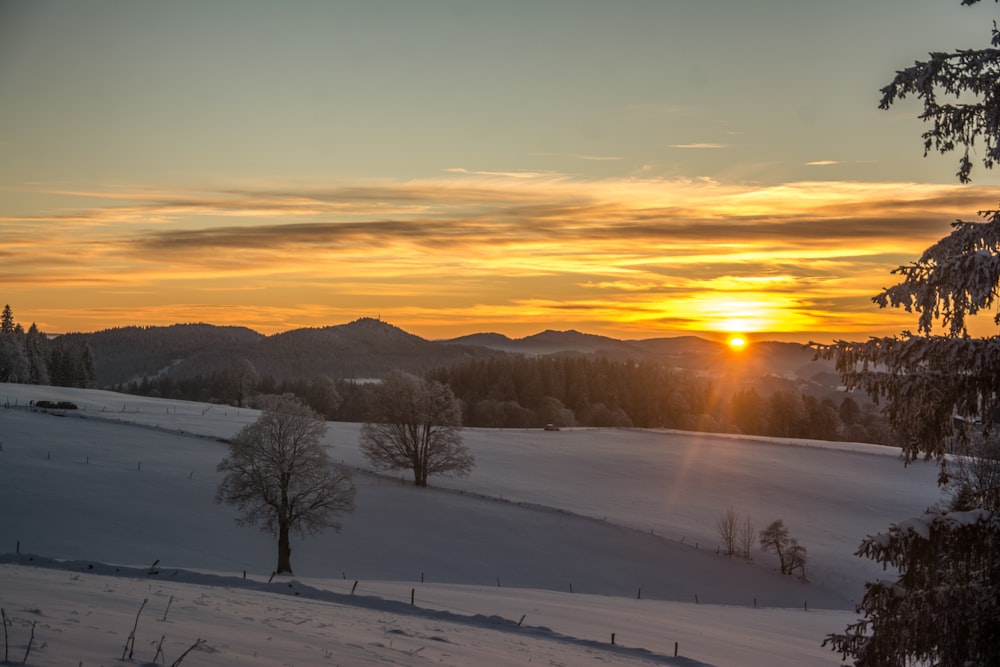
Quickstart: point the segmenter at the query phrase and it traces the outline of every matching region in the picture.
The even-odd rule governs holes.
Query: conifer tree
[[[15,327],[15,323],[12,310],[10,305],[6,304],[0,316],[0,334],[4,334],[13,333]]]
[[[25,335],[22,328],[15,322],[12,310],[8,303],[4,308],[0,317],[0,382],[23,383],[29,383],[31,375],[28,358],[25,348]]]
[[[47,347],[47,340],[44,334],[38,330],[36,324],[32,323],[26,335],[25,342],[25,347],[29,368],[29,382],[33,384],[47,385],[50,381],[46,351]]]
[[[928,248],[916,262],[894,270],[903,280],[873,298],[880,307],[898,307],[918,314],[917,333],[816,346],[821,357],[834,358],[848,388],[862,389],[883,408],[901,439],[905,463],[921,457],[940,462],[940,483],[947,484],[951,475],[945,455],[987,451],[997,437],[996,421],[1000,404],[1000,336],[974,337],[968,332],[969,318],[993,307],[1000,288],[1000,210],[981,212],[982,221],[952,223],[952,233]],[[869,581],[857,611],[863,618],[824,642],[859,667],[925,664],[946,667],[986,667],[1000,663],[1000,507],[981,501],[994,495],[962,494],[962,509],[935,511],[891,525],[887,533],[867,537],[856,553],[898,570],[898,579]],[[957,176],[963,183],[970,180],[972,151],[981,141],[983,166],[992,168],[1000,155],[1000,35],[994,22],[991,48],[931,54],[929,59],[897,73],[894,81],[883,89],[882,109],[912,94],[923,100],[922,119],[932,124],[924,134],[925,153],[933,149],[943,153],[964,148]],[[974,5],[980,0],[963,0],[962,4]]]

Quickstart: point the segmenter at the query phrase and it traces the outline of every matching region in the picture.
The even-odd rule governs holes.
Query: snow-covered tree
[[[903,279],[872,299],[881,307],[894,307],[918,314],[917,334],[906,331],[899,336],[874,338],[866,342],[845,342],[815,346],[821,356],[834,359],[849,389],[861,389],[883,406],[893,428],[903,436],[903,452],[907,464],[920,456],[942,463],[942,480],[947,479],[945,456],[951,449],[960,448],[978,434],[991,432],[1000,402],[1000,337],[973,338],[968,333],[968,318],[993,307],[1000,290],[1000,210],[980,211],[981,221],[955,221],[952,232],[925,250],[917,261],[892,271]],[[981,141],[986,145],[982,164],[991,169],[1000,155],[1000,36],[994,21],[992,47],[931,54],[929,59],[897,73],[894,81],[883,89],[882,109],[912,94],[921,98],[925,106],[921,118],[934,124],[924,135],[925,145],[946,152],[965,146],[959,177],[968,181],[971,165],[968,153]],[[964,5],[976,4],[980,0],[961,0]],[[936,323],[944,333],[933,334]],[[993,322],[1000,324],[1000,313]]]
[[[9,305],[5,305],[0,318],[0,382],[23,383],[29,383],[31,375],[29,362],[25,346],[25,335],[22,328],[15,322],[12,310]]]
[[[1000,519],[995,512],[979,509],[966,512],[933,512],[892,525],[888,532],[867,537],[857,553],[894,568],[901,574],[897,580],[878,580],[867,583],[864,597],[856,610],[865,616],[848,627],[843,634],[830,635],[825,642],[845,657],[852,657],[857,667],[904,667],[917,664],[944,667],[986,667],[1000,664]]]
[[[865,342],[838,342],[831,346],[817,346],[821,355],[835,360],[837,368],[849,389],[861,389],[884,408],[893,428],[900,434],[906,463],[919,457],[938,459],[946,473],[946,453],[963,445],[981,429],[968,427],[980,422],[987,433],[992,430],[1000,392],[1000,337],[975,338],[968,334],[966,317],[993,306],[1000,280],[1000,211],[989,211],[984,222],[954,222],[952,233],[928,248],[917,262],[894,270],[904,278],[898,285],[887,289],[873,299],[882,307],[892,306],[919,313],[918,333],[905,332],[900,336],[873,338]],[[948,331],[935,335],[932,328],[938,319]]]
[[[43,333],[39,331],[36,324],[32,323],[25,337],[25,349],[29,367],[29,380],[31,384],[49,385],[50,380],[48,370],[47,339]]]
[[[911,67],[898,71],[892,82],[883,88],[880,108],[887,109],[894,103],[911,95],[916,96],[923,101],[923,111],[919,118],[932,124],[923,134],[925,155],[934,150],[944,154],[961,147],[963,151],[957,175],[962,182],[969,182],[972,168],[971,154],[981,141],[983,145],[982,161],[985,168],[992,168],[1000,158],[1000,47],[1000,34],[995,23],[990,48],[957,50],[953,52],[931,52],[927,61],[918,61]],[[963,6],[976,4],[981,0],[962,0]]]
[[[969,454],[994,438],[1000,400],[1000,336],[971,337],[968,319],[994,307],[1000,288],[1000,210],[980,212],[981,222],[954,221],[951,233],[927,249],[917,262],[895,269],[902,281],[873,298],[880,307],[896,307],[918,314],[917,333],[816,346],[821,357],[834,358],[848,388],[863,390],[882,407],[901,439],[905,463],[920,457],[937,460],[941,467],[940,483],[949,482],[947,453]],[[961,493],[961,510],[935,512],[891,526],[888,533],[866,537],[857,553],[898,571],[897,579],[869,582],[856,611],[864,616],[841,633],[830,635],[825,642],[859,667],[923,664],[945,667],[983,667],[1000,664],[1000,516],[990,493]],[[945,153],[963,147],[957,178],[968,183],[972,166],[970,152],[983,142],[982,164],[989,170],[1000,158],[1000,35],[994,22],[991,48],[930,54],[930,59],[898,72],[894,81],[883,90],[882,109],[912,94],[924,100],[923,120],[933,123],[924,135],[925,153],[933,149]],[[980,0],[963,0],[962,4],[974,5]]]
[[[331,463],[321,439],[326,430],[326,423],[309,408],[292,399],[279,399],[254,423],[243,428],[231,442],[229,456],[219,463],[218,471],[225,473],[216,493],[216,501],[234,505],[241,511],[236,523],[243,525],[255,525],[278,538],[277,573],[292,573],[289,533],[312,534],[329,527],[340,530],[338,515],[354,511],[355,490],[350,471],[345,467]]]
[[[474,458],[462,442],[460,431],[461,423],[461,407],[448,386],[436,381],[428,381],[401,371],[395,371],[386,378],[376,391],[369,421],[362,425],[359,448],[372,465],[383,470],[413,470],[415,486],[426,487],[428,475],[466,476],[474,465]]]

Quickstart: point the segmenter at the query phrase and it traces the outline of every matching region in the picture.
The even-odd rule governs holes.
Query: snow
[[[957,526],[970,526],[980,522],[989,520],[992,516],[992,513],[982,508],[977,508],[967,511],[959,511],[949,512],[947,516],[948,520]]]
[[[169,664],[199,637],[208,643],[185,658],[185,664],[481,664],[586,664],[837,665],[838,657],[819,643],[854,619],[853,602],[880,567],[851,555],[864,537],[937,503],[936,468],[931,464],[901,465],[897,451],[868,445],[740,438],[668,431],[597,429],[463,431],[478,464],[467,479],[431,479],[431,489],[416,489],[397,477],[358,474],[357,512],[343,519],[344,531],[292,542],[295,577],[266,585],[277,552],[272,536],[234,525],[232,508],[214,503],[217,464],[227,450],[222,442],[260,414],[252,410],[50,387],[0,385],[0,452],[0,554],[0,604],[14,620],[11,645],[24,653],[31,621],[39,620],[29,664],[107,664],[118,659],[142,598],[150,599],[138,629],[135,661],[151,661],[161,635]],[[716,555],[715,520],[730,504],[753,517],[758,529],[779,516],[807,549],[809,584],[778,574],[773,556],[756,551],[753,565]],[[330,423],[331,456],[351,466],[365,467],[357,447],[359,424]],[[81,407],[62,416],[22,409],[30,400],[70,400]],[[122,572],[103,574],[100,563],[115,564]],[[166,621],[160,621],[170,595],[175,597]],[[45,557],[69,561],[38,568]],[[160,575],[143,574],[158,559]],[[674,641],[682,659],[674,663]]]
[[[926,517],[914,517],[902,521],[898,523],[898,528],[900,532],[911,531],[921,539],[926,540],[930,540],[930,526]]]

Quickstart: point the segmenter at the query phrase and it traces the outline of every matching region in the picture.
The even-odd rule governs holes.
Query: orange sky
[[[1000,202],[999,175],[975,170],[973,187],[956,185],[954,156],[922,156],[920,107],[908,100],[887,112],[877,109],[880,86],[927,51],[986,46],[999,8],[992,2],[965,8],[938,0],[844,0],[838,3],[723,0],[711,3],[568,0],[524,3],[375,0],[318,3],[192,2],[124,3],[106,0],[7,0],[0,7],[0,301],[10,304],[18,321],[53,333],[184,322],[243,325],[264,333],[377,317],[429,339],[493,330],[516,338],[547,329],[573,329],[620,338],[747,333],[750,339],[817,340],[852,339],[916,328],[913,315],[878,310],[870,298],[895,281],[891,269],[914,260],[958,218],[969,220]]]
[[[39,190],[34,193],[51,207],[40,215],[8,216],[4,224],[4,296],[21,322],[35,321],[47,332],[86,331],[127,324],[166,324],[195,321],[249,326],[263,333],[348,322],[359,317],[378,317],[426,338],[451,337],[479,331],[499,331],[515,338],[549,328],[580,330],[627,339],[697,333],[714,337],[738,330],[759,337],[790,340],[854,338],[913,327],[911,315],[878,309],[869,299],[893,280],[889,270],[918,257],[922,249],[944,234],[956,211],[974,211],[980,203],[1000,200],[1000,189],[884,183],[793,183],[770,188],[724,185],[711,180],[607,179],[584,183],[546,175],[525,176],[469,175],[435,181],[371,182],[344,187],[230,189],[215,191],[120,188],[89,192]]]

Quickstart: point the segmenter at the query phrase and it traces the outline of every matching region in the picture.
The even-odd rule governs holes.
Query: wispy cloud
[[[476,176],[491,176],[520,179],[535,179],[541,177],[547,178],[559,175],[554,172],[524,171],[494,171],[470,170],[463,168],[448,168],[443,171],[449,173],[475,175]]]
[[[623,158],[619,156],[595,155],[574,153],[563,153],[537,152],[530,155],[540,157],[557,157],[588,161],[621,161]]]
[[[807,166],[828,166],[840,164],[842,163],[840,161],[830,160],[820,160],[818,161],[814,161],[803,163]]]
[[[680,105],[674,104],[659,104],[651,103],[649,104],[632,104],[624,106],[624,110],[628,113],[639,115],[669,115],[682,113],[690,108]]]
[[[728,148],[730,144],[716,143],[686,143],[682,144],[672,144],[668,147],[680,149],[715,149]]]

